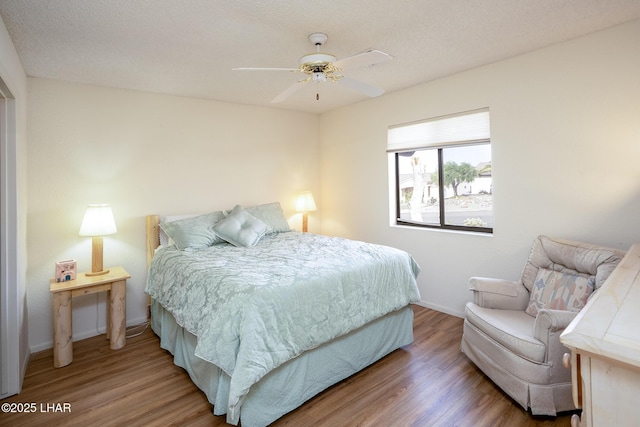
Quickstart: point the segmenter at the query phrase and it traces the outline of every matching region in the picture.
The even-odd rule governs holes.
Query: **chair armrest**
[[[534,325],[534,336],[544,342],[544,337],[548,335],[548,332],[555,332],[564,330],[575,317],[579,313],[570,311],[549,309],[541,309],[536,317]]]
[[[560,341],[560,336],[564,330],[578,314],[577,312],[549,309],[540,309],[534,323],[534,337],[544,343],[546,349],[545,362],[549,363],[554,365],[552,369],[555,373],[555,375],[566,376],[568,370],[562,365],[562,358],[564,354],[569,351]]]
[[[474,303],[482,307],[495,309],[516,310],[524,310],[528,304],[529,298],[529,293],[522,283],[499,279],[479,277],[471,277],[469,281],[470,285],[470,289],[473,293]]]

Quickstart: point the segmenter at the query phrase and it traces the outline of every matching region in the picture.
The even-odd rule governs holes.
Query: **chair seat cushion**
[[[544,363],[545,359],[545,345],[538,339],[534,338],[534,326],[535,318],[529,315],[524,311],[493,309],[481,307],[472,302],[468,302],[465,308],[465,316],[468,321],[494,341],[508,349],[514,353],[526,359],[539,363]]]

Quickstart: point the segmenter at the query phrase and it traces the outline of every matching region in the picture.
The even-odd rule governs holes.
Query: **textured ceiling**
[[[324,32],[330,37],[322,50],[342,58],[373,48],[390,54],[395,59],[384,64],[350,70],[343,74],[382,88],[388,93],[457,72],[480,66],[640,18],[640,0],[347,0],[342,2],[290,0],[71,0],[59,1],[37,0],[0,0],[0,13],[29,76],[202,98],[319,113],[364,100],[364,96],[329,82],[307,84],[283,103],[271,104],[272,99],[302,76],[284,71],[231,71],[236,67],[296,67],[299,57],[315,50],[306,37],[313,32]],[[316,88],[320,94],[320,101],[315,100]]]

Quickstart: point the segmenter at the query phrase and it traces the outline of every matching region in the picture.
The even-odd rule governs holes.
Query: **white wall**
[[[27,248],[26,239],[27,205],[26,197],[27,193],[27,116],[26,112],[27,90],[27,79],[19,58],[4,24],[0,18],[0,78],[13,97],[11,109],[15,118],[9,139],[11,159],[7,158],[8,166],[12,171],[9,178],[5,176],[2,183],[9,196],[9,200],[16,201],[6,208],[11,212],[10,218],[5,218],[8,227],[15,228],[15,241],[10,243],[8,250],[9,264],[7,270],[10,275],[9,282],[8,298],[2,302],[2,322],[7,322],[1,327],[10,329],[8,342],[3,342],[8,348],[3,349],[3,374],[8,374],[2,380],[7,389],[0,391],[0,398],[17,393],[20,389],[29,356],[28,340],[26,282]]]
[[[144,215],[204,211],[280,200],[294,227],[300,227],[292,205],[296,191],[308,189],[315,193],[319,211],[310,216],[310,229],[399,247],[413,253],[422,268],[419,283],[424,304],[459,316],[468,298],[468,277],[478,275],[517,279],[535,235],[544,234],[626,248],[640,239],[637,219],[640,215],[640,83],[640,53],[635,42],[640,39],[640,20],[612,29],[317,116],[269,109],[29,78],[28,253],[27,289],[29,306],[29,342],[33,352],[52,345],[49,281],[56,260],[75,258],[81,271],[90,268],[90,239],[76,235],[87,202],[111,202],[119,232],[105,238],[105,265],[124,265],[133,276],[128,285],[127,318],[130,325],[145,317],[145,264]],[[387,126],[487,106],[491,109],[495,230],[493,236],[406,229],[389,226],[388,174],[386,148]],[[105,331],[104,295],[74,299],[74,337],[79,338]]]
[[[625,249],[640,239],[640,51],[640,20],[487,66],[461,73],[324,114],[321,118],[321,189],[322,231],[327,234],[340,235],[399,247],[412,253],[422,268],[419,284],[424,304],[453,314],[462,315],[465,302],[469,300],[468,278],[473,275],[518,279],[534,237],[539,234],[592,242]],[[490,107],[491,118],[495,228],[492,236],[389,227],[389,190],[386,145],[387,126],[483,107]]]
[[[231,208],[237,203],[247,206],[280,200],[292,226],[299,229],[301,219],[294,212],[293,202],[296,192],[309,189],[319,195],[319,118],[315,115],[208,101],[204,100],[113,89],[39,79],[29,79],[29,193],[28,232],[29,263],[27,276],[28,286],[30,347],[34,351],[52,347],[51,304],[48,279],[53,276],[55,260],[77,259],[79,271],[90,270],[91,240],[77,235],[87,203],[111,203],[119,233],[104,238],[104,266],[123,265],[132,276],[127,287],[127,324],[144,322],[146,314],[146,297],[143,292],[146,276],[144,216],[148,214],[171,214],[204,212]],[[73,321],[74,340],[105,331],[105,295],[100,294],[74,298]]]

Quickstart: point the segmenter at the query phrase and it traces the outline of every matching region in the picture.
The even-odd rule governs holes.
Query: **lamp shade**
[[[113,234],[117,232],[116,226],[111,208],[109,204],[89,204],[85,212],[79,233],[80,236],[101,236]]]
[[[296,200],[296,212],[307,212],[316,211],[317,208],[313,197],[312,193],[308,191],[299,194]]]

